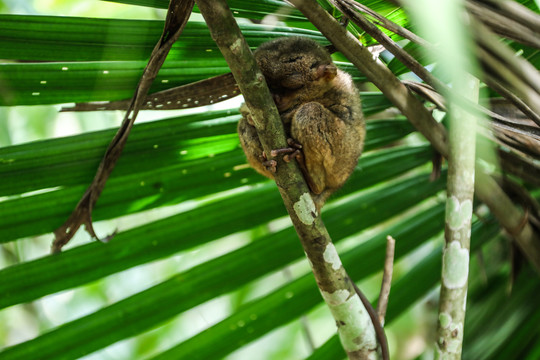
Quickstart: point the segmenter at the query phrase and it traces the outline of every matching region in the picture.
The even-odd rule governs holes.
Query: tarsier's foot
[[[316,189],[315,184],[308,171],[305,162],[304,156],[302,152],[302,145],[297,142],[293,138],[288,138],[287,141],[289,148],[275,149],[271,151],[272,158],[284,153],[283,160],[286,162],[290,162],[292,158],[296,159],[306,181],[312,192],[316,192],[313,190]]]
[[[268,171],[272,173],[276,173],[277,167],[277,162],[274,160],[268,160],[268,159],[265,152],[263,151],[262,155],[259,156],[259,158],[262,164],[266,169]]]
[[[281,154],[285,154],[283,157],[283,161],[290,162],[292,158],[296,158],[299,161],[303,161],[302,152],[301,153],[302,146],[293,139],[288,137],[287,142],[289,146],[288,148],[276,149],[272,150],[271,153],[272,157],[275,157]]]

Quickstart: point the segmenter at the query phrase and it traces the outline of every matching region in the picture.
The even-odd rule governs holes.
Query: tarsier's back
[[[281,38],[262,44],[255,52],[255,58],[264,75],[284,124],[287,135],[302,146],[301,167],[318,209],[322,207],[328,196],[343,185],[353,171],[362,152],[365,134],[365,125],[361,109],[359,94],[349,75],[336,67],[326,49],[310,39],[296,37],[292,38]],[[263,150],[247,109],[243,107],[243,119],[239,122],[238,130],[242,146],[252,167],[265,176],[273,178],[272,172],[261,162]]]

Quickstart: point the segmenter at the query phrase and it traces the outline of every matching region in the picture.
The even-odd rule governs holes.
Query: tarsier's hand
[[[350,76],[336,67],[325,49],[309,38],[279,38],[263,44],[255,52],[256,60],[264,75],[284,125],[287,136],[293,139],[288,150],[276,149],[272,155],[297,159],[311,191],[312,196],[318,209],[322,207],[329,195],[342,186],[353,171],[362,152],[365,134],[365,128],[358,91],[355,87]],[[252,167],[260,173],[273,179],[272,167],[268,168],[268,158],[261,162],[263,150],[252,122],[247,107],[243,105],[242,110],[243,117],[239,123],[238,130],[241,143],[248,160]]]

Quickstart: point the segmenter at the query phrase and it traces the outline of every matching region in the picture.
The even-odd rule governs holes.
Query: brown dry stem
[[[93,238],[98,239],[92,225],[92,211],[99,197],[123,150],[138,113],[155,78],[173,44],[179,37],[191,13],[195,0],[171,0],[168,11],[163,32],[151,55],[147,65],[137,86],[133,97],[128,107],[122,124],[105,153],[92,182],[65,223],[54,231],[55,237],[52,246],[52,252],[59,252],[71,239],[83,224],[87,231]],[[109,240],[110,236],[103,240]]]
[[[393,272],[393,268],[395,248],[395,240],[392,236],[388,235],[387,238],[387,243],[383,273],[383,276],[381,284],[381,288],[377,305],[377,312],[381,325],[384,325],[386,312],[388,304],[392,278]]]

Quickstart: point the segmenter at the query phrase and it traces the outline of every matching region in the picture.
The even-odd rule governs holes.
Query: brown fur
[[[311,194],[319,210],[323,206],[328,196],[344,184],[354,169],[362,152],[365,135],[365,125],[358,91],[348,74],[336,68],[330,56],[325,49],[310,39],[297,37],[277,39],[263,44],[255,51],[255,58],[264,75],[284,124],[287,136],[301,144],[307,172],[303,174],[310,185]],[[274,176],[260,163],[263,150],[247,108],[244,104],[241,109],[243,116],[238,125],[238,132],[243,149],[251,166],[260,173],[270,178]]]

